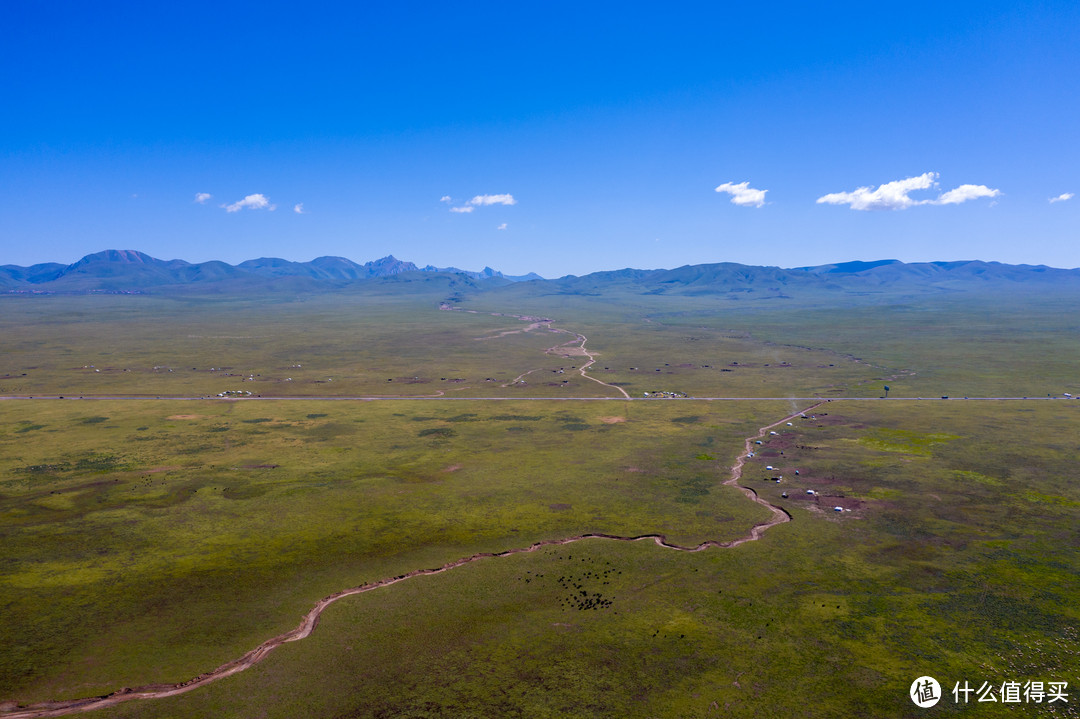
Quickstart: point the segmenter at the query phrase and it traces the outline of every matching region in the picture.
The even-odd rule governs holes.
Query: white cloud
[[[500,230],[507,230],[508,226],[507,223],[502,223],[495,229]]]
[[[851,209],[860,210],[905,209],[923,202],[909,198],[908,193],[916,190],[929,189],[936,184],[937,173],[929,172],[920,176],[883,184],[876,189],[861,187],[852,192],[831,193],[817,199],[817,204],[850,204]]]
[[[729,182],[722,184],[715,188],[715,191],[719,193],[727,193],[731,195],[731,203],[741,206],[754,207],[762,207],[765,203],[765,195],[768,190],[760,190],[749,187],[749,181],[736,184]]]
[[[506,205],[508,206],[517,204],[516,199],[510,194],[496,194],[492,195],[478,195],[467,201],[464,205],[457,207],[451,207],[449,211],[457,213],[471,213],[478,207],[494,205]],[[441,202],[452,203],[451,196],[444,196],[439,200]]]
[[[1001,194],[999,190],[989,188],[984,185],[965,184],[940,195],[938,199],[929,203],[941,205],[952,204],[957,204],[982,197],[996,197]]]
[[[495,195],[478,195],[469,200],[467,204],[475,206],[483,206],[499,204],[504,205],[514,205],[518,203],[511,194],[497,194]]]
[[[267,209],[271,211],[276,210],[276,205],[271,203],[268,198],[259,193],[245,196],[244,199],[228,205],[222,205],[227,212],[232,213],[237,212],[243,209]]]
[[[293,211],[297,214],[306,214],[303,208],[303,203],[298,203],[294,206]]]
[[[938,188],[938,172],[928,172],[918,176],[883,184],[875,189],[868,187],[861,187],[851,192],[830,193],[817,199],[818,204],[848,205],[855,210],[900,210],[919,205],[944,205],[957,204],[982,197],[998,197],[1001,191],[982,185],[966,184],[940,194],[937,198],[927,199],[913,199],[908,194],[916,191]]]
[[[203,204],[213,196],[209,193],[198,192],[200,193],[196,193],[194,201],[199,204]]]
[[[1068,192],[1055,197],[1048,199],[1051,204],[1053,203],[1066,201],[1071,199],[1075,196],[1074,193]]]

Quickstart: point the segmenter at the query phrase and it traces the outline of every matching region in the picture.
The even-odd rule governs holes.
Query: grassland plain
[[[860,296],[840,296],[817,293],[785,299],[755,300],[749,297],[621,294],[528,296],[523,288],[469,298],[467,305],[479,309],[513,306],[515,312],[547,312],[590,336],[603,337],[615,356],[635,357],[635,352],[666,346],[678,350],[695,344],[686,338],[739,340],[758,349],[758,358],[745,360],[762,374],[752,378],[740,371],[734,375],[752,380],[738,385],[742,390],[784,396],[784,380],[794,386],[808,386],[796,374],[776,372],[776,364],[782,359],[796,364],[799,351],[814,347],[831,357],[813,368],[823,375],[812,380],[822,394],[877,397],[887,376],[894,396],[1043,396],[1065,392],[1080,394],[1080,378],[1074,369],[1080,352],[1080,320],[1075,311],[1080,298],[1074,289],[1030,291],[1020,286],[978,292],[888,293]],[[854,359],[864,374],[843,372]],[[733,353],[727,362],[744,360]],[[611,375],[615,381],[635,379]],[[665,340],[654,343],[646,341],[649,337]]]
[[[248,671],[179,697],[122,704],[98,713],[102,717],[309,716],[340,717],[625,717],[1076,716],[1080,652],[1080,496],[1074,473],[1080,418],[1077,406],[1063,403],[986,403],[896,402],[874,404],[836,401],[764,441],[743,482],[790,512],[794,521],[772,528],[761,540],[731,549],[682,554],[650,545],[594,540],[481,562],[343,600],[327,610],[317,632],[302,642],[286,645]],[[950,690],[966,681],[975,687],[1009,681],[1068,681],[1068,703],[956,704]],[[913,678],[926,674],[939,678],[946,695],[933,711],[918,710],[906,696]]]
[[[436,298],[369,297],[340,294],[335,296],[232,298],[121,296],[3,298],[2,328],[5,338],[4,366],[0,372],[0,386],[5,394],[60,394],[213,395],[231,389],[265,395],[356,395],[365,394],[432,395],[439,391],[485,391],[532,367],[554,341],[530,332],[500,337],[496,353],[475,338],[522,324],[511,318],[438,312]]]
[[[665,387],[695,396],[877,396],[887,382],[895,396],[1034,396],[1080,391],[1074,363],[1080,349],[1077,293],[1067,290],[890,294],[835,298],[823,295],[765,300],[719,296],[667,296],[612,292],[604,295],[536,294],[539,290],[516,286],[493,292],[447,297],[442,287],[404,295],[385,290],[311,295],[255,295],[243,298],[183,296],[0,296],[0,330],[5,341],[0,370],[0,394],[202,396],[235,389],[265,396],[604,396],[612,392],[569,371],[577,358],[544,351],[571,338],[542,329],[518,333],[526,324],[506,314],[553,318],[555,327],[583,333],[597,358],[593,375],[635,394]],[[443,299],[477,313],[436,311]],[[504,386],[522,374],[534,370],[524,385]]]
[[[914,297],[868,307],[842,307],[735,313],[724,317],[726,326],[746,332],[749,338],[767,342],[779,349],[791,346],[827,347],[836,353],[881,367],[915,370],[893,378],[889,383],[896,396],[1041,396],[1080,392],[1080,379],[1074,369],[1080,352],[1080,326],[1075,311],[1078,299],[1074,293],[1029,295],[1017,293],[1000,296],[968,294],[942,297]],[[654,320],[685,326],[690,318],[666,316]]]
[[[541,328],[522,333],[527,324],[506,314],[528,314],[555,320],[554,327],[583,333],[597,358],[592,374],[633,394],[668,389],[696,396],[878,396],[887,382],[896,396],[1042,396],[1064,392],[1080,393],[1074,359],[1080,352],[1080,326],[1071,310],[1077,299],[1071,294],[1010,294],[1006,300],[967,293],[954,296],[875,298],[851,305],[822,307],[697,297],[628,296],[599,298],[578,296],[508,297],[485,294],[465,298],[462,307],[477,309],[475,314],[436,311],[442,295],[342,294],[232,298],[126,296],[3,297],[0,324],[5,339],[0,394],[199,396],[244,390],[263,396],[605,396],[613,392],[572,372],[582,357],[551,349],[573,338]],[[526,372],[525,384],[509,384]]]
[[[496,551],[591,531],[625,535],[659,532],[680,543],[736,538],[769,513],[720,483],[727,477],[718,463],[728,464],[744,437],[781,407],[747,404],[715,410],[703,405],[566,402],[550,403],[336,403],[204,401],[178,402],[128,401],[6,403],[0,406],[0,529],[3,533],[1,697],[24,700],[83,697],[137,684],[181,681],[233,658],[292,625],[318,598],[347,587],[450,561],[480,551]]]
[[[738,549],[684,554],[649,545],[591,541],[478,563],[343,600],[328,610],[313,637],[282,647],[249,671],[178,698],[121,705],[99,716],[916,716],[906,689],[922,673],[939,677],[948,694],[934,714],[961,714],[948,692],[954,681],[1069,681],[1070,705],[975,705],[971,716],[1076,714],[1078,677],[1077,426],[1080,403],[836,402],[764,441],[743,482],[795,518]],[[631,535],[659,531],[682,543],[738,537],[768,513],[721,483],[745,436],[792,409],[791,403],[619,402],[33,402],[0,403],[0,701],[85,697],[143,683],[184,681],[292,628],[318,598],[347,587],[467,556],[590,531]],[[675,389],[702,396],[876,396],[887,379],[895,394],[1043,395],[1075,390],[1076,336],[1067,298],[1019,297],[991,307],[972,298],[882,300],[831,309],[701,297],[524,297],[509,307],[481,297],[460,299],[479,314],[437,311],[436,297],[397,298],[344,295],[296,298],[4,297],[1,394],[211,394],[231,388],[295,395],[298,380],[316,395],[433,394],[444,376],[484,396],[512,394],[502,382],[532,368],[557,375],[552,336],[534,332],[477,340],[523,327],[522,321],[483,313],[536,314],[589,337],[596,376],[632,390]],[[604,387],[566,375],[529,385],[530,396],[603,395]]]
[[[585,359],[568,349],[547,351],[575,338],[543,328],[522,332],[530,323],[489,312],[513,312],[513,307],[473,313],[438,311],[438,296],[396,297],[338,294],[296,298],[264,297],[248,299],[134,296],[94,296],[0,297],[0,331],[6,339],[0,374],[0,395],[81,395],[212,396],[224,391],[249,391],[260,396],[612,396],[618,393],[581,377],[572,370]],[[880,391],[881,370],[825,350],[771,347],[740,332],[649,323],[641,315],[615,318],[609,306],[596,318],[588,303],[567,315],[536,315],[555,319],[554,327],[584,333],[597,359],[591,374],[606,382],[618,383],[637,397],[646,391],[669,390],[700,396],[783,396],[831,394],[865,385],[864,394]],[[514,379],[527,372],[524,384],[511,385]]]

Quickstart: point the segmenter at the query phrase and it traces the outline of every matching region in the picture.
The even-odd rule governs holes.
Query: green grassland
[[[913,396],[1043,396],[1080,390],[1075,372],[1080,340],[1066,295],[873,297],[829,307],[822,298],[752,300],[725,296],[533,295],[513,286],[505,292],[453,298],[474,313],[439,311],[440,293],[228,297],[66,296],[0,298],[0,395],[149,395],[148,400],[14,400],[0,404],[0,702],[90,697],[145,683],[185,681],[293,628],[318,599],[342,589],[467,557],[591,531],[630,536],[658,532],[681,544],[740,538],[769,513],[723,483],[747,436],[803,406],[789,396],[835,398],[763,439],[741,482],[793,517],[752,543],[689,554],[642,542],[591,540],[478,562],[341,600],[328,609],[312,637],[277,648],[262,664],[177,698],[127,703],[89,716],[552,717],[949,716],[1076,715],[1080,699],[1080,493],[1077,476],[1080,401],[843,401],[842,397]],[[1069,681],[1070,705],[954,707],[951,695],[928,713],[907,700],[908,685],[924,673],[943,682]],[[544,331],[499,335],[527,324],[492,312],[540,316],[588,337],[594,376],[632,393],[668,389],[696,396],[758,397],[752,402],[564,400],[615,393],[570,371],[586,358],[544,351],[573,337]],[[153,400],[155,396],[203,396],[233,389],[313,400]],[[352,401],[331,398],[370,395],[419,396],[439,394],[512,399]],[[526,387],[501,386],[531,369]]]
[[[587,358],[544,350],[574,340],[574,336],[545,330],[519,332],[529,323],[488,312],[523,314],[521,307],[485,308],[477,313],[438,311],[440,295],[378,296],[339,294],[294,298],[266,297],[246,299],[133,296],[0,297],[0,330],[6,342],[0,370],[0,395],[67,395],[213,396],[226,391],[249,391],[258,396],[520,396],[524,397],[619,396],[615,390],[584,379],[573,370]],[[597,317],[581,302],[541,316],[556,320],[554,327],[583,333],[597,358],[592,375],[606,382],[618,383],[634,396],[659,389],[698,396],[778,397],[819,394],[831,396],[846,390],[864,394],[880,391],[881,370],[829,351],[767,345],[740,331],[652,322],[643,314],[612,318],[610,308]],[[504,386],[532,369],[524,385]]]
[[[313,637],[277,649],[266,661],[241,674],[178,698],[121,705],[100,714],[119,717],[249,716],[255,706],[260,716],[392,717],[489,716],[843,717],[1076,715],[1075,686],[1080,669],[1080,566],[1075,451],[1066,441],[1050,442],[1039,426],[1054,425],[1062,438],[1080,432],[1077,408],[1050,403],[968,405],[911,401],[876,405],[837,402],[772,438],[746,474],[746,483],[790,511],[794,521],[775,527],[758,542],[693,554],[672,552],[644,542],[631,544],[594,540],[486,561],[343,600],[329,609]],[[1034,680],[1070,682],[1070,705],[955,705],[950,691],[956,681],[973,683]],[[927,673],[940,679],[948,695],[931,714],[915,708],[905,696],[912,679]],[[766,463],[782,466],[783,482],[769,481]],[[581,591],[611,603],[582,607]]]
[[[1065,392],[1080,394],[1076,360],[1080,353],[1080,320],[1075,311],[1080,299],[1075,289],[1048,289],[1036,292],[1017,286],[979,291],[867,295],[838,297],[820,293],[801,294],[787,299],[755,299],[722,295],[676,296],[606,293],[601,296],[561,295],[529,296],[517,288],[467,299],[467,306],[488,310],[509,306],[520,314],[544,311],[591,337],[603,337],[606,346],[651,372],[661,363],[701,362],[698,337],[710,342],[739,340],[758,351],[754,357],[724,351],[714,364],[745,363],[761,374],[752,378],[741,370],[723,377],[722,396],[735,396],[727,390],[755,391],[753,396],[779,396],[796,387],[812,387],[824,396],[835,396],[842,387],[844,396],[878,396],[885,377],[895,396],[1043,396]],[[776,364],[783,359],[802,368],[800,373],[777,372]],[[745,376],[749,381],[732,386],[731,380]],[[648,358],[638,361],[638,353],[648,350]]]
[[[337,590],[466,556],[587,532],[634,535],[657,531],[680,543],[734,539],[768,514],[730,487],[720,487],[739,439],[768,417],[769,406],[726,407],[582,402],[524,403],[322,402],[60,402],[33,404],[34,420],[21,419],[29,403],[0,404],[0,515],[3,548],[1,633],[12,641],[1,657],[2,696],[71,698],[154,681],[179,681],[231,659],[267,638],[290,628],[316,600]]]
[[[497,340],[498,352],[491,352],[480,337],[524,326],[518,319],[438,311],[438,298],[339,296],[228,298],[121,296],[3,298],[0,328],[6,340],[0,386],[4,394],[203,396],[236,389],[264,396],[433,395],[438,391],[484,393],[535,366],[545,348],[570,338],[533,333],[508,335]]]
[[[894,396],[1039,396],[1080,391],[1074,361],[1080,350],[1080,326],[1072,311],[1078,299],[1072,294],[985,296],[970,294],[900,297],[825,307],[818,300],[795,303],[641,295],[532,297],[489,293],[455,299],[476,313],[438,311],[445,294],[432,291],[406,295],[353,293],[235,298],[128,296],[0,297],[0,333],[6,339],[0,372],[0,395],[80,395],[212,396],[225,391],[249,391],[258,396],[519,396],[524,397],[615,396],[617,392],[582,378],[574,370],[585,358],[547,350],[574,338],[541,328],[519,333],[528,324],[508,315],[528,315],[553,319],[554,327],[584,334],[597,359],[592,375],[638,396],[647,391],[670,390],[703,397],[878,396],[887,382]],[[530,370],[524,384],[509,384]]]
[[[758,340],[826,347],[883,366],[913,369],[917,373],[890,382],[893,392],[902,396],[1041,396],[1080,391],[1080,378],[1074,369],[1080,352],[1080,324],[1076,317],[1077,298],[1073,295],[1019,296],[966,296],[929,301],[921,299],[881,307],[822,310],[743,318],[733,326],[746,328]]]

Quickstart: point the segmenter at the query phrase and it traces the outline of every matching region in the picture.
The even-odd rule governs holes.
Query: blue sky
[[[1074,2],[796,3],[754,4],[686,3],[673,10],[633,3],[460,4],[394,3],[371,7],[281,3],[164,4],[9,1],[0,31],[0,263],[70,262],[103,248],[137,249],[165,259],[240,261],[265,255],[297,260],[336,254],[362,262],[389,254],[419,263],[559,275],[625,267],[652,268],[725,261],[790,267],[856,259],[946,260],[973,259],[1077,267],[1080,262],[1080,180],[1080,5]]]

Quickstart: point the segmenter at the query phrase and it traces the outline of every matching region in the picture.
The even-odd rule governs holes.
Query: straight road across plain
[[[1027,396],[931,397],[850,397],[846,396],[826,397],[816,396],[702,397],[656,398],[634,397],[600,397],[594,396],[552,397],[477,396],[473,397],[425,396],[262,396],[240,397],[141,395],[9,395],[0,397],[0,401],[35,400],[63,400],[68,401],[91,400],[127,401],[132,400],[192,401],[215,400],[234,402],[239,401],[432,401],[611,401],[617,402],[716,401],[880,401],[888,402],[907,401],[1039,401],[1080,399],[1076,397],[1069,398],[1058,396],[1037,397]]]

